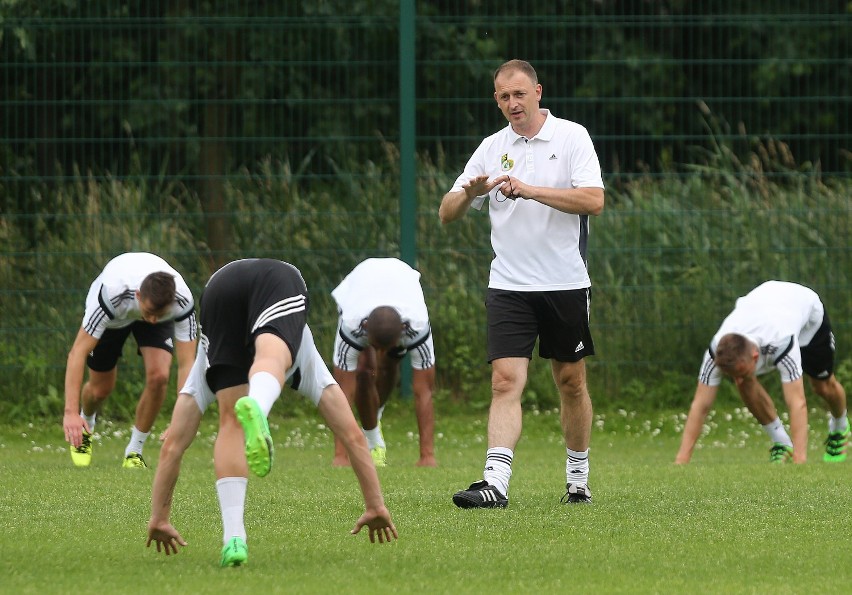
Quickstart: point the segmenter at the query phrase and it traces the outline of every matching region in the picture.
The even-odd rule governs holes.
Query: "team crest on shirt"
[[[502,171],[509,171],[513,168],[514,164],[514,160],[509,159],[508,153],[501,156],[501,167]]]

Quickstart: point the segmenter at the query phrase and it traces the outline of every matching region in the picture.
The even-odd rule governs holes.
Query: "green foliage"
[[[689,175],[641,178],[610,186],[606,210],[592,221],[589,261],[592,280],[592,325],[598,355],[588,360],[590,387],[596,407],[688,407],[703,349],[737,297],[770,277],[806,283],[822,294],[838,338],[838,378],[848,374],[852,273],[843,263],[848,260],[849,184],[842,180],[824,180],[807,167],[792,163],[783,144],[753,141],[751,154],[739,159],[725,141],[716,141],[716,151],[703,153]],[[212,254],[204,240],[206,218],[200,211],[197,195],[186,186],[136,179],[95,179],[76,172],[71,182],[53,189],[33,188],[51,199],[54,210],[25,217],[6,215],[0,219],[0,278],[6,291],[2,304],[4,321],[18,321],[0,328],[5,391],[0,406],[13,419],[60,414],[63,379],[65,356],[78,327],[87,286],[110,256],[133,250],[153,250],[177,266],[198,297],[217,260],[265,255],[293,262],[302,270],[311,292],[310,323],[321,351],[329,360],[336,324],[336,309],[329,292],[356,263],[369,256],[399,256],[398,155],[389,143],[383,160],[334,163],[336,176],[306,186],[298,182],[309,164],[265,160],[256,171],[245,170],[222,186],[233,245],[227,254]],[[490,402],[490,368],[485,360],[485,292],[491,255],[487,214],[473,211],[448,227],[439,225],[437,203],[454,179],[451,168],[424,158],[419,162],[418,261],[434,331],[438,368],[438,399],[479,408]],[[141,389],[142,369],[130,340],[120,370],[119,385],[109,403],[108,415],[129,418]],[[559,405],[548,362],[533,357],[523,403],[526,410],[547,410]],[[770,175],[784,167],[784,178]],[[39,239],[29,248],[27,236]]]

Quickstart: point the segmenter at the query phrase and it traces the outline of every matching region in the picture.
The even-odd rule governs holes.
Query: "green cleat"
[[[90,465],[92,456],[92,434],[84,431],[82,434],[82,444],[78,447],[71,447],[70,450],[71,458],[74,465],[78,467],[86,467]]]
[[[780,443],[774,443],[770,450],[770,463],[786,463],[792,460],[793,447]]]
[[[259,477],[264,477],[270,472],[273,460],[274,449],[267,420],[256,401],[249,397],[241,397],[235,405],[235,414],[243,428],[245,437],[245,453],[248,466],[251,471]]]
[[[375,467],[384,467],[387,465],[386,458],[386,448],[378,446],[370,450],[370,453]]]
[[[841,432],[830,432],[825,442],[825,452],[823,456],[823,461],[828,462],[841,462],[846,460],[847,456],[847,450],[852,434],[852,428],[847,419],[847,426],[845,430]]]
[[[222,547],[220,566],[224,568],[227,567],[236,567],[241,566],[247,563],[248,553],[247,543],[240,537],[233,537]]]
[[[148,467],[143,458],[141,454],[137,453],[131,453],[126,456],[123,462],[122,467],[128,469],[145,469]]]

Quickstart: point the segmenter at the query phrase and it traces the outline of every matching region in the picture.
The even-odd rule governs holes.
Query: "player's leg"
[[[389,365],[387,355],[379,352],[373,347],[368,345],[359,353],[357,366],[355,374],[355,390],[354,400],[367,444],[376,467],[386,467],[386,445],[382,434],[380,420],[380,412],[384,405],[390,391],[398,380],[398,363]]]
[[[591,502],[591,493],[588,488],[589,468],[589,449],[593,412],[592,402],[587,387],[585,361],[581,359],[576,362],[563,362],[551,360],[552,374],[560,396],[561,414],[561,425],[567,454],[566,467],[566,476],[567,492],[564,498],[566,502],[575,503]]]
[[[432,395],[434,391],[435,377],[435,366],[424,369],[413,368],[412,373],[412,390],[414,394],[414,405],[419,434],[420,455],[417,466],[437,467],[434,450],[434,427],[435,421]]]
[[[125,450],[123,468],[146,468],[147,466],[142,456],[144,445],[147,439],[165,400],[168,386],[172,355],[169,351],[156,347],[140,347],[145,369],[145,383],[136,408],[134,424],[131,430],[131,436]]]
[[[826,403],[830,411],[828,436],[825,441],[825,452],[822,459],[827,462],[841,462],[846,460],[848,448],[852,437],[852,428],[848,419],[845,389],[836,378],[832,373],[828,378],[820,379],[809,377],[813,389]]]
[[[219,407],[219,429],[214,447],[214,466],[217,479],[216,486],[223,526],[223,545],[220,562],[221,566],[239,566],[247,561],[247,536],[244,520],[244,510],[247,487],[248,468],[244,451],[244,436],[242,427],[235,414],[234,409],[237,400],[247,393],[248,385],[239,384],[217,390],[216,396]],[[207,376],[213,386],[217,386],[219,382],[215,373]]]
[[[489,289],[486,298],[488,361],[492,364],[491,401],[488,422],[488,443],[482,481],[475,482],[466,490],[462,490],[453,495],[453,502],[461,508],[481,508],[504,507],[508,506],[508,492],[515,447],[520,437],[522,426],[521,395],[526,382],[528,366],[539,330],[534,304],[527,293]]]

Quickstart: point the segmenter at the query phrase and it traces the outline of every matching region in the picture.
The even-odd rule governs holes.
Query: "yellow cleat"
[[[132,469],[144,469],[148,467],[144,460],[141,454],[137,453],[131,453],[126,456],[122,465],[123,468]]]
[[[375,467],[384,467],[387,465],[386,458],[386,448],[377,446],[371,449],[370,453],[374,463]]]
[[[82,444],[78,447],[71,447],[70,452],[73,464],[78,467],[86,467],[90,465],[92,456],[92,434],[84,431],[82,435]]]

